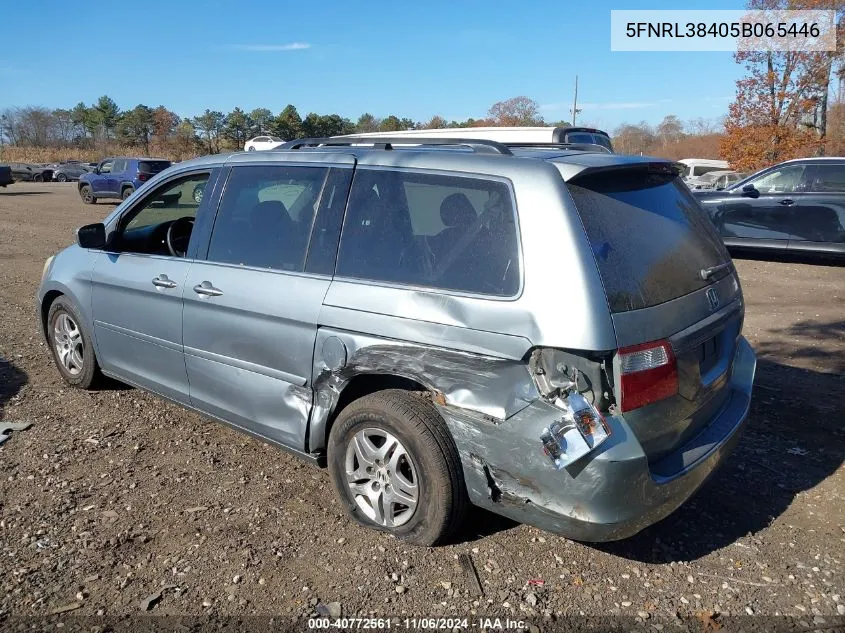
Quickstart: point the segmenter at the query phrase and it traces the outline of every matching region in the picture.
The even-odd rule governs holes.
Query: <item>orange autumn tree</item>
[[[802,51],[740,51],[734,55],[735,61],[745,65],[746,76],[737,81],[736,99],[729,105],[729,115],[725,124],[725,135],[720,144],[720,153],[736,170],[753,171],[784,160],[815,155],[823,151],[828,84],[832,65],[839,53]],[[839,2],[826,2],[809,0],[751,0],[748,9],[781,10],[785,9],[838,8]],[[820,104],[823,112],[821,126],[814,120]],[[812,117],[814,122],[808,124],[807,117]]]

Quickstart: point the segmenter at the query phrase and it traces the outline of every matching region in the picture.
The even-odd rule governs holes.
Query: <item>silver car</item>
[[[177,164],[148,181],[101,222],[78,229],[77,243],[47,260],[38,294],[39,321],[59,371],[67,383],[88,390],[102,374],[145,389],[328,467],[342,503],[358,522],[425,546],[454,537],[472,504],[577,540],[604,541],[625,538],[670,514],[696,491],[734,448],[748,413],[756,360],[741,331],[745,307],[737,275],[719,237],[669,161],[558,148],[518,149],[482,140],[312,140],[288,143],[279,151],[210,156]]]

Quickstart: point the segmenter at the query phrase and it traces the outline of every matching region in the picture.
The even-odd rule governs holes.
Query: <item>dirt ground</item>
[[[281,451],[136,390],[116,386],[98,393],[66,389],[37,330],[34,298],[45,258],[73,241],[73,228],[103,218],[113,205],[83,206],[72,184],[15,184],[0,193],[0,422],[32,422],[30,430],[16,432],[0,449],[0,619],[44,615],[64,607],[65,614],[116,617],[143,613],[142,600],[167,586],[149,614],[277,615],[289,622],[330,606],[346,615],[474,617],[480,615],[526,620],[547,631],[565,616],[622,614],[657,629],[684,621],[698,621],[704,630],[714,630],[733,615],[787,615],[803,625],[820,629],[845,623],[845,268],[801,263],[736,260],[747,302],[745,332],[760,356],[750,423],[737,451],[694,499],[661,523],[628,540],[601,546],[581,544],[475,510],[461,543],[438,548],[416,548],[349,522],[335,499],[327,472],[306,465]],[[457,559],[464,552],[473,558],[484,594],[476,596]]]

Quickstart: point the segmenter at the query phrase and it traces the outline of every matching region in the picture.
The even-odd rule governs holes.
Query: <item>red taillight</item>
[[[678,378],[676,361],[669,341],[664,340],[622,348],[619,352],[621,381],[621,411],[629,411],[671,396],[678,392]]]
[[[138,180],[143,182],[149,179],[150,178],[150,174],[141,172],[139,172],[138,176]]]

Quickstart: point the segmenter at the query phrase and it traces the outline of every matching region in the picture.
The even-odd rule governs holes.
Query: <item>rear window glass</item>
[[[621,312],[654,306],[700,289],[717,279],[703,280],[700,270],[728,262],[728,254],[709,219],[679,178],[650,172],[646,166],[601,172],[570,180],[568,187],[576,205],[594,253],[612,312]]]
[[[808,175],[805,175],[806,183],[805,190],[813,192],[841,192],[845,191],[845,164],[818,164],[810,167]]]
[[[139,171],[145,173],[149,173],[153,174],[161,172],[171,166],[171,161],[139,161]]]
[[[717,171],[722,171],[727,168],[724,166],[703,166],[699,165],[694,167],[692,171],[692,177],[701,176],[710,172]]]
[[[571,143],[580,143],[597,144],[612,150],[612,147],[609,138],[600,134],[585,133],[570,133],[566,135],[566,142]]]
[[[342,234],[337,266],[337,275],[370,280],[429,287],[495,296],[512,296],[517,293],[520,280],[517,230],[510,189],[505,183],[481,178],[447,176],[416,172],[398,172],[375,170],[358,170],[354,178]]]

